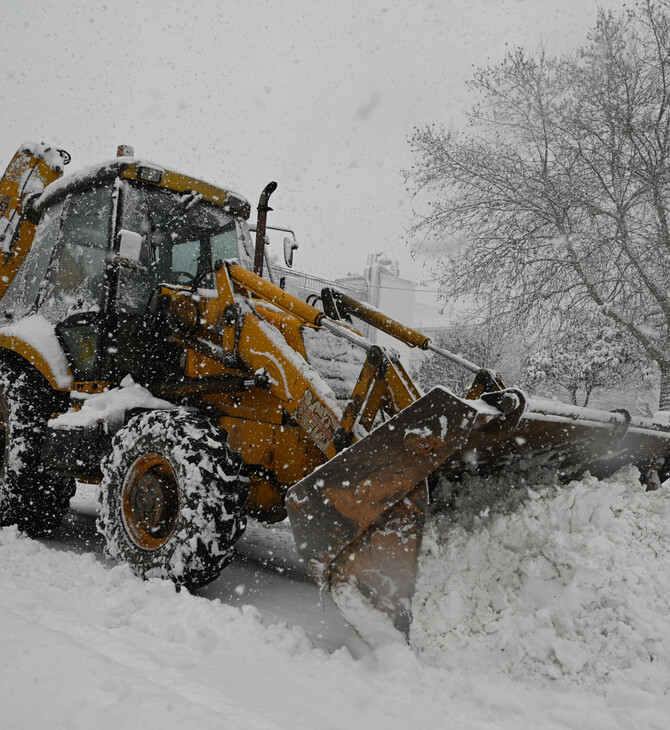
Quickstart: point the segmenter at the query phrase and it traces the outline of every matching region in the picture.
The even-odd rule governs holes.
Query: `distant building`
[[[439,333],[447,330],[449,317],[438,303],[434,292],[425,292],[413,281],[400,277],[398,260],[382,252],[368,255],[367,265],[362,273],[350,275],[331,281],[293,270],[275,266],[275,271],[287,290],[305,300],[312,301],[320,296],[323,287],[331,287],[369,304],[392,318],[418,330],[435,340]],[[356,325],[365,337],[375,344],[393,348],[401,354],[406,365],[422,356],[417,350],[410,351],[395,339],[356,320]]]
[[[367,266],[362,274],[337,279],[338,285],[365,291],[367,302],[380,311],[408,326],[412,326],[414,312],[416,283],[400,277],[398,263],[396,259],[381,252],[368,255]],[[374,328],[367,328],[361,325],[367,338],[375,344],[398,348],[399,344],[395,339]]]

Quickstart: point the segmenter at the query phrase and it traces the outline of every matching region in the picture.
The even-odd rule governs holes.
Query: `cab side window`
[[[48,272],[39,309],[53,322],[60,322],[72,314],[83,312],[97,312],[101,310],[104,288],[105,258],[108,246],[111,212],[111,189],[105,186],[71,194],[67,199],[56,252]]]
[[[63,214],[64,204],[62,200],[49,207],[44,213],[36,231],[33,243],[24,263],[19,269],[2,300],[3,309],[16,320],[34,311],[40,289],[44,283],[59,235]]]
[[[211,241],[212,264],[214,265],[219,260],[235,260],[240,263],[239,241],[237,229],[233,226],[230,227],[217,234],[212,236]]]

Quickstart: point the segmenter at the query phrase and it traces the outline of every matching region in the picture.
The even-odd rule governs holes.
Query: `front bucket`
[[[436,472],[452,480],[468,472],[490,473],[542,464],[552,465],[569,478],[585,469],[602,478],[625,464],[635,464],[651,487],[670,475],[670,427],[632,416],[624,411],[608,412],[574,407],[548,401],[527,400],[521,391],[509,390],[486,394],[477,400],[464,400],[439,386],[289,489],[286,505],[298,550],[319,586],[329,591],[347,619],[367,638],[370,624],[380,624],[377,611],[372,621],[362,614],[371,606],[387,614],[395,628],[407,634],[411,620],[410,609],[427,500],[425,478]],[[360,616],[368,623],[362,630]]]
[[[436,388],[292,487],[288,492],[286,504],[298,551],[305,560],[316,582],[331,593],[336,602],[353,589],[369,604],[387,614],[396,628],[407,634],[411,619],[410,608],[427,499],[426,477],[436,470],[451,454],[463,446],[478,416],[484,412],[488,418],[500,412],[480,402],[462,400],[445,389]]]
[[[458,479],[464,472],[496,473],[509,468],[526,469],[535,465],[547,465],[557,469],[566,479],[573,478],[586,471],[599,478],[607,477],[625,465],[634,465],[640,470],[642,479],[650,485],[658,482],[658,472],[664,480],[669,475],[666,463],[670,454],[670,428],[649,419],[632,416],[623,410],[609,412],[539,399],[527,399],[524,411],[513,429],[494,438],[491,425],[473,429],[467,441],[440,469],[440,473],[450,479]]]

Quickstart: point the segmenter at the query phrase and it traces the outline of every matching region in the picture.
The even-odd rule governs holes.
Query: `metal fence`
[[[284,278],[296,281],[299,289],[307,293],[313,293],[319,295],[324,287],[330,287],[349,295],[360,301],[368,302],[368,293],[366,289],[361,289],[325,279],[301,272],[282,267],[274,266],[274,270],[278,279]]]

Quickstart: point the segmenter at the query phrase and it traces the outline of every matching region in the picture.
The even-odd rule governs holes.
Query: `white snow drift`
[[[511,728],[665,728],[670,714],[670,580],[670,490],[646,493],[632,468],[602,483],[588,477],[557,490],[544,476],[529,483],[517,482],[513,496],[529,493],[525,500],[488,501],[480,483],[473,479],[459,500],[463,509],[458,519],[435,513],[429,518],[414,609],[411,648],[391,645],[355,660],[345,647],[330,653],[314,648],[302,628],[268,624],[254,607],[238,608],[181,591],[161,580],[142,582],[122,566],[113,567],[92,554],[79,554],[25,538],[13,528],[0,529],[0,703],[2,728],[246,728],[337,729],[454,728],[472,730]]]

